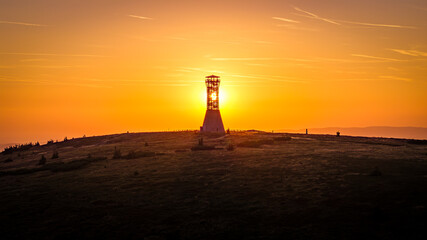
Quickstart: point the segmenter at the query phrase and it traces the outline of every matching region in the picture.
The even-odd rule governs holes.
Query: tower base
[[[225,131],[220,112],[219,110],[207,110],[205,116],[204,120],[203,125],[200,130],[202,132],[210,132],[225,133]]]

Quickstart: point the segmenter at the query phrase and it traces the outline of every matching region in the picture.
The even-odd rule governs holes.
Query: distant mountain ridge
[[[427,128],[421,127],[400,127],[378,126],[372,126],[368,127],[337,127],[315,128],[308,128],[308,133],[317,134],[334,134],[338,131],[343,135],[357,136],[376,137],[396,138],[417,139],[427,139]],[[290,129],[282,129],[277,132],[302,133],[305,133],[305,129],[294,130]]]

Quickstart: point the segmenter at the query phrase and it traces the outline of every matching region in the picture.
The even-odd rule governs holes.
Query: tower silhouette
[[[203,124],[204,125],[200,128],[201,132],[214,132],[225,133],[225,131],[221,116],[219,109],[219,93],[220,77],[214,75],[206,76],[205,82],[207,89],[207,108]]]

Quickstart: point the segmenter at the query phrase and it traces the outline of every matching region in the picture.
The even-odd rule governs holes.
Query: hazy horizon
[[[427,139],[427,128],[421,127],[413,127],[409,126],[403,127],[381,126],[369,126],[365,127],[326,127],[314,128],[292,129],[257,129],[253,128],[249,129],[229,129],[235,131],[259,130],[260,131],[280,133],[299,133],[304,134],[306,129],[308,129],[309,134],[326,134],[335,135],[337,131],[340,131],[341,135],[367,137],[401,138],[406,139],[420,139],[422,140]],[[83,135],[68,136],[50,137],[42,139],[37,139],[21,140],[6,142],[0,142],[0,149],[17,144],[34,143],[38,142],[43,145],[49,140],[54,140],[63,141],[65,137],[69,139],[76,138],[98,136],[121,134],[128,132],[128,131],[104,133],[91,135],[81,134]],[[199,129],[168,129],[170,130],[136,131],[129,131],[129,133],[142,133],[140,132],[148,133],[152,132],[185,131],[195,131]]]

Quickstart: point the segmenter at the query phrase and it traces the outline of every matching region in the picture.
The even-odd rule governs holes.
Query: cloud
[[[100,55],[82,54],[61,54],[43,53],[32,53],[14,52],[0,52],[0,55],[14,55],[33,56],[51,56],[70,57],[107,57],[105,56]]]
[[[210,60],[215,61],[250,61],[285,61],[300,62],[305,63],[318,62],[321,61],[317,59],[313,59],[293,58],[285,58],[265,57],[211,57]]]
[[[341,24],[333,20],[321,17],[315,14],[301,9],[297,7],[294,7],[294,9],[305,14],[307,14],[302,16],[308,17],[313,19],[317,19],[323,21],[333,24],[337,25],[341,25]]]
[[[213,57],[215,58],[210,58],[211,60],[216,61],[268,61],[275,60],[279,60],[282,58],[238,58],[240,57],[233,58],[221,57],[217,58]]]
[[[267,41],[254,41],[254,43],[261,44],[273,44],[273,42]]]
[[[152,20],[153,18],[143,16],[133,15],[126,15],[129,17],[141,19],[146,20]]]
[[[241,78],[246,78],[264,80],[276,82],[280,82],[297,83],[304,83],[307,81],[299,80],[294,78],[283,76],[264,75],[260,75],[248,74],[249,75],[234,74],[226,75],[228,74],[224,75],[227,76]]]
[[[182,67],[178,69],[175,71],[186,72],[207,72],[220,73],[224,73],[221,71],[209,69],[205,69],[192,67]]]
[[[169,39],[176,40],[184,41],[188,39],[181,37],[169,37]]]
[[[0,24],[7,24],[18,25],[29,26],[40,27],[44,27],[48,25],[39,24],[31,23],[22,22],[6,21],[0,21]]]
[[[378,27],[398,28],[415,29],[416,29],[416,27],[410,26],[395,25],[389,24],[379,24],[373,23],[357,22],[351,21],[337,20],[344,23],[359,25],[367,26]]]
[[[295,20],[289,19],[278,17],[272,17],[273,19],[286,22],[291,23],[300,23],[300,22]]]
[[[319,31],[319,29],[309,28],[302,27],[292,24],[276,24],[277,27],[283,27],[293,30],[314,31]]]
[[[359,54],[351,54],[351,56],[358,57],[373,59],[380,60],[388,62],[392,61],[390,62],[405,61],[403,60],[396,59],[390,58],[386,58],[374,56]]]
[[[25,67],[39,68],[50,69],[58,69],[71,68],[75,68],[84,67],[86,66],[78,65],[73,66],[71,65],[26,65]]]
[[[330,23],[336,25],[342,25],[342,23],[349,24],[366,26],[377,27],[395,28],[416,29],[416,27],[412,26],[406,26],[393,24],[389,24],[369,23],[364,22],[352,21],[338,20],[321,17],[311,12],[304,10],[301,9],[297,7],[294,7],[295,10],[304,14],[296,14],[299,16],[315,19]]]
[[[34,62],[41,61],[45,61],[48,59],[40,58],[33,58],[31,59],[22,59],[19,61],[24,62]]]
[[[395,76],[379,76],[380,78],[387,79],[396,80],[400,81],[411,82],[412,80],[413,79],[399,77]]]
[[[425,52],[414,50],[410,50],[394,49],[389,49],[392,51],[405,55],[414,56],[418,56],[427,57],[427,52]]]

